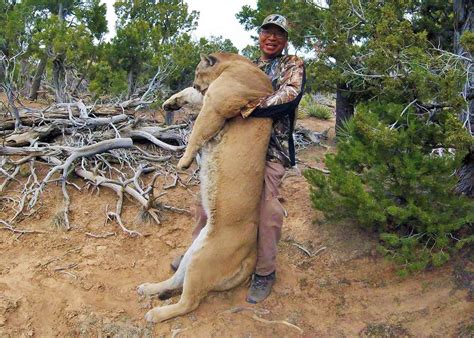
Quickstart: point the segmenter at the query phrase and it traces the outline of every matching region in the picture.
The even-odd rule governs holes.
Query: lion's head
[[[201,54],[201,60],[195,71],[195,77],[193,87],[204,95],[211,83],[215,80],[229,67],[234,67],[234,69],[243,63],[252,64],[250,65],[255,66],[250,60],[237,54],[224,52],[219,52],[208,55]]]
[[[201,60],[196,68],[195,73],[195,78],[193,83],[193,87],[204,95],[208,88],[211,83],[220,75],[221,71],[219,65],[220,61],[217,56],[212,54],[208,55],[201,54]]]

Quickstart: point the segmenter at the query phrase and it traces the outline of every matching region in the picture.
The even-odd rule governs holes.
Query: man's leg
[[[260,207],[260,220],[258,230],[258,253],[256,269],[252,281],[247,298],[247,302],[256,303],[265,299],[270,293],[275,280],[277,245],[280,238],[284,215],[284,210],[278,199],[279,195],[279,189],[285,170],[281,164],[272,162],[266,162],[264,184]]]

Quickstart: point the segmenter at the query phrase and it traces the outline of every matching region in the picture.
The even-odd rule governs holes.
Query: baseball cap
[[[281,28],[286,32],[288,33],[288,28],[287,19],[283,16],[279,14],[271,14],[266,17],[263,22],[260,28],[265,28],[263,27],[272,24],[277,26]]]

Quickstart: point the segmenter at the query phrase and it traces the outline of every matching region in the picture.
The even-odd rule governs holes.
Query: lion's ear
[[[201,61],[205,62],[210,68],[218,62],[218,60],[215,56],[211,55],[200,54]]]

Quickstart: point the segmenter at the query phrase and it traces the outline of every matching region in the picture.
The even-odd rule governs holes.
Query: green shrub
[[[113,69],[109,64],[103,61],[95,65],[93,69],[89,88],[96,98],[101,95],[107,95],[117,96],[127,91],[127,83],[126,72],[122,70],[118,69]]]
[[[474,221],[474,201],[464,196],[458,196],[452,191],[458,179],[454,174],[472,143],[472,138],[462,126],[452,111],[444,109],[433,116],[417,114],[412,108],[401,114],[405,106],[397,104],[370,103],[358,106],[356,116],[346,124],[337,144],[337,153],[326,155],[326,165],[330,172],[329,177],[316,170],[307,170],[304,175],[311,185],[311,198],[314,208],[322,211],[328,220],[352,219],[360,226],[369,230],[374,230],[380,234],[381,244],[377,250],[390,257],[400,266],[402,275],[430,266],[439,266],[445,263],[453,252],[463,244],[473,242],[472,225]],[[434,148],[444,150],[443,155],[433,152]]]
[[[319,104],[315,104],[313,105],[308,107],[307,114],[309,117],[313,117],[324,120],[328,120],[332,118],[333,114],[331,109],[325,106]]]
[[[462,35],[460,40],[461,44],[465,49],[471,53],[473,53],[474,51],[474,32],[469,31],[465,31]]]
[[[328,107],[321,104],[317,103],[313,96],[309,94],[305,94],[302,99],[299,106],[298,111],[298,117],[313,117],[324,120],[328,120],[332,118],[333,114],[332,110]]]

